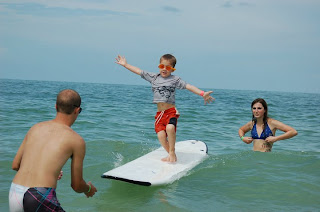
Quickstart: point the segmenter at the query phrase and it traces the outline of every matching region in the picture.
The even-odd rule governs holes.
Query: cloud
[[[106,5],[98,4],[88,4],[80,3],[66,4],[59,2],[52,1],[53,3],[48,2],[44,2],[45,4],[34,1],[26,1],[28,2],[21,1],[23,2],[15,3],[8,2],[4,3],[0,3],[0,8],[5,8],[9,10],[14,11],[18,14],[27,15],[29,14],[35,16],[68,16],[79,15],[90,16],[109,15],[124,16],[122,15],[130,16],[134,16],[138,14],[131,12],[120,11],[108,9]]]
[[[238,5],[240,6],[249,7],[254,6],[254,4],[247,2],[239,2]]]
[[[239,2],[235,3],[230,0],[229,1],[225,1],[221,6],[221,7],[228,8],[234,7],[236,6],[247,7],[254,6],[254,4],[247,2]]]
[[[179,8],[169,6],[165,6],[161,8],[164,10],[170,12],[177,13],[181,11],[178,9]]]
[[[232,6],[232,5],[231,1],[228,1],[224,2],[221,6],[225,8],[231,8]]]

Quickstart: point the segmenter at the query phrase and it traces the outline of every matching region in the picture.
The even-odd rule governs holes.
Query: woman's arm
[[[251,137],[244,137],[244,136],[247,132],[251,130],[252,122],[248,122],[248,123],[239,128],[238,134],[241,140],[245,143],[250,144],[253,140],[253,138]]]
[[[298,134],[296,130],[293,128],[281,122],[274,119],[270,119],[269,123],[268,124],[273,128],[278,129],[286,133],[283,134],[278,136],[270,136],[265,139],[265,141],[273,143],[277,141],[291,138],[297,135]]]

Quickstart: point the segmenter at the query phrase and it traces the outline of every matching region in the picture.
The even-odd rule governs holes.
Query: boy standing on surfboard
[[[171,162],[176,162],[177,158],[175,152],[176,133],[177,121],[179,114],[175,106],[175,89],[187,89],[192,92],[201,96],[204,98],[205,103],[211,103],[214,99],[210,94],[214,91],[209,91],[205,92],[192,85],[188,84],[179,77],[171,74],[175,71],[176,58],[170,54],[164,54],[160,59],[160,63],[158,67],[160,73],[153,73],[144,71],[137,67],[131,65],[127,63],[125,57],[119,55],[116,59],[117,64],[121,65],[132,72],[139,75],[144,79],[151,83],[152,89],[154,95],[153,102],[157,104],[157,113],[155,117],[155,130],[157,134],[159,140],[161,144],[168,153],[168,156],[162,159],[162,161]]]

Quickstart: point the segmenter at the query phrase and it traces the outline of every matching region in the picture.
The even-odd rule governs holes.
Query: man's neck
[[[65,114],[61,113],[58,112],[54,120],[53,118],[53,122],[54,121],[61,124],[66,125],[70,127],[72,126],[75,121],[75,120],[72,115]]]

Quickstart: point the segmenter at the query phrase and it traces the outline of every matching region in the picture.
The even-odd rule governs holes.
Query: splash
[[[113,164],[115,168],[121,166],[122,164],[122,162],[124,158],[120,153],[116,152],[117,153],[113,152],[112,151],[113,156],[115,160],[114,159],[114,164]]]

